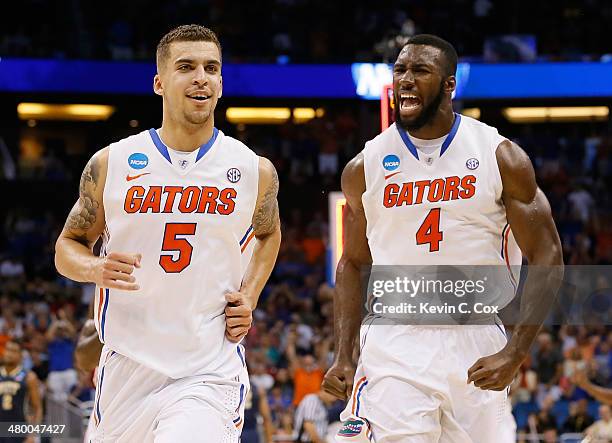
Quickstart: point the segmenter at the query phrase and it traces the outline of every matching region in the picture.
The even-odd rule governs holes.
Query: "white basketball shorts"
[[[243,423],[245,398],[250,387],[246,367],[233,380],[215,379],[208,375],[203,375],[173,379],[133,361],[105,347],[101,354],[96,395],[93,413],[95,425],[90,439],[90,443],[142,443],[154,442],[159,443],[205,442],[226,443],[238,443]]]
[[[500,325],[466,326],[431,326],[381,325],[366,323],[361,328],[361,354],[355,377],[352,395],[340,418],[345,421],[362,419],[366,422],[360,437],[363,441],[372,440],[377,443],[508,443],[515,442],[516,427],[506,392],[484,391],[467,382],[467,371],[479,358],[493,354],[502,349],[506,343],[505,333]],[[348,441],[339,434],[336,441]]]

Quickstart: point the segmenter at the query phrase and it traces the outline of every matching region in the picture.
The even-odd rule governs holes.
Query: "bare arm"
[[[254,248],[253,254],[245,273],[239,292],[225,295],[229,305],[226,309],[226,337],[232,341],[237,342],[245,336],[252,322],[252,311],[256,308],[259,296],[272,271],[277,258],[280,245],[281,237],[279,210],[277,198],[279,186],[278,176],[274,167],[268,159],[260,157],[259,164],[259,172],[258,195],[253,217],[252,224],[256,242]]]
[[[318,435],[315,424],[313,422],[309,421],[304,421],[304,422],[303,426],[305,431],[312,441],[314,443],[325,443],[325,442],[322,437]]]
[[[339,261],[336,273],[336,286],[334,294],[334,315],[335,359],[332,366],[326,375],[323,384],[325,390],[338,398],[345,399],[350,396],[352,388],[354,369],[354,364],[352,356],[360,325],[360,315],[363,303],[360,273],[362,267],[372,263],[371,255],[366,235],[366,219],[361,199],[365,189],[365,179],[363,161],[363,157],[359,155],[349,162],[343,171],[341,184],[347,202],[345,208],[345,236],[343,240],[344,248],[342,256]]]
[[[502,195],[509,225],[521,250],[528,260],[529,268],[522,295],[519,320],[513,329],[512,337],[506,346],[500,353],[479,360],[468,372],[468,382],[474,381],[476,386],[485,389],[502,390],[510,383],[527,354],[547,315],[554,301],[563,276],[563,259],[560,241],[551,213],[550,205],[542,191],[538,188],[533,167],[526,153],[518,145],[504,140],[497,149],[496,154],[502,179],[503,189]]]
[[[272,441],[274,430],[273,426],[271,413],[267,397],[265,390],[261,389],[259,392],[259,412],[262,418],[263,422],[263,427],[264,439],[265,443],[272,443]]]
[[[40,395],[39,382],[38,377],[34,373],[30,371],[26,377],[26,382],[28,389],[28,394],[31,407],[32,417],[32,424],[38,424],[42,422],[43,415],[41,398]]]
[[[103,203],[103,193],[106,180],[108,161],[108,147],[97,152],[89,161],[85,167],[80,180],[79,191],[79,197],[69,214],[64,227],[56,243],[55,250],[55,264],[59,273],[73,280],[81,282],[92,282],[102,287],[129,290],[139,289],[132,274],[134,266],[139,266],[140,260],[140,254],[125,254],[113,252],[106,257],[98,257],[93,254],[93,247],[105,229],[105,217]]]
[[[292,375],[292,377],[296,370],[300,367],[300,363],[298,359],[295,346],[297,337],[295,332],[291,331],[287,338],[287,342],[285,351],[285,355],[288,361],[289,365],[289,370]]]
[[[595,385],[591,383],[586,374],[585,370],[577,370],[575,373],[572,381],[581,388],[583,389],[590,395],[603,404],[612,405],[612,389],[605,388]]]
[[[93,371],[98,364],[103,346],[99,339],[97,332],[95,328],[95,324],[93,319],[88,319],[85,323],[81,331],[75,350],[75,357],[76,365],[78,368],[87,372]]]

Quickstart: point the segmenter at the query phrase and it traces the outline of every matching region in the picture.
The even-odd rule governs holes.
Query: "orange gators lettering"
[[[397,201],[397,206],[407,205],[411,205],[412,204],[413,194],[413,182],[409,182],[402,185],[402,189]]]
[[[151,186],[148,191],[146,196],[143,201],[142,205],[139,212],[143,213],[147,213],[151,208],[151,212],[155,213],[159,213],[160,211],[162,195],[162,186]]]
[[[461,181],[461,185],[463,189],[459,194],[461,198],[466,199],[473,197],[475,193],[475,188],[474,184],[476,181],[476,177],[473,175],[468,175],[463,177]]]
[[[174,212],[189,213],[202,213],[228,215],[234,212],[237,192],[234,188],[226,188],[220,191],[217,187],[207,186],[190,186],[186,187],[178,186],[151,186],[146,189],[142,186],[131,186],[125,195],[124,208],[125,212],[129,214],[136,213],[170,213]]]
[[[428,201],[432,202],[436,202],[440,200],[443,195],[444,185],[445,183],[443,179],[436,179],[431,182],[429,188],[428,197]]]
[[[383,197],[383,205],[388,208],[395,207],[422,204],[425,197],[427,201],[434,203],[441,201],[445,201],[461,199],[468,199],[474,196],[476,191],[475,183],[477,178],[473,175],[468,175],[461,178],[454,176],[429,180],[423,180],[412,182],[405,182],[400,185],[396,183],[390,183],[385,186]]]
[[[213,215],[216,211],[217,205],[217,199],[219,196],[219,188],[206,186],[202,188],[202,193],[197,212],[202,213],[206,212]]]
[[[417,189],[417,195],[414,204],[421,204],[423,199],[424,193],[426,187],[429,186],[430,182],[429,180],[421,180],[423,181],[419,181],[415,182],[415,186]]]
[[[390,183],[385,186],[383,203],[385,207],[389,208],[397,205],[398,199],[398,194],[400,189],[398,185],[394,183]]]
[[[139,211],[142,204],[142,200],[145,194],[145,189],[141,186],[132,186],[127,192],[124,203],[124,210],[128,213],[134,213]]]
[[[164,213],[172,213],[172,210],[174,203],[176,195],[182,192],[183,188],[180,186],[164,186],[164,193],[168,193],[164,207]]]
[[[199,187],[189,186],[182,191],[182,193],[178,208],[180,212],[185,213],[191,213],[195,211],[198,206],[198,202],[200,198],[201,191]]]
[[[453,200],[457,200],[459,193],[459,188],[458,187],[460,183],[461,179],[457,176],[450,176],[445,179],[444,197],[443,198],[444,201]]]
[[[228,215],[233,212],[235,207],[235,203],[234,199],[236,198],[237,194],[236,190],[232,188],[226,188],[221,191],[220,196],[220,200],[222,204],[217,206],[217,213],[224,215]]]

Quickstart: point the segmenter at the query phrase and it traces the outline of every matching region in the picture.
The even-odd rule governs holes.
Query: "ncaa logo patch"
[[[471,170],[475,170],[479,165],[479,161],[475,158],[471,158],[466,161],[466,167]]]
[[[232,183],[236,183],[240,180],[241,176],[241,172],[236,168],[230,168],[227,172],[227,179]]]
[[[128,161],[128,165],[132,168],[137,169],[141,169],[145,168],[148,164],[148,158],[145,154],[141,153],[134,153],[129,156]]]
[[[389,154],[383,158],[383,162],[382,163],[385,170],[389,171],[393,171],[398,168],[400,164],[400,160],[398,156],[391,154]]]

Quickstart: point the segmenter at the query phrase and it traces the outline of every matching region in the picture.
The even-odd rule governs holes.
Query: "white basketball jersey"
[[[502,184],[495,153],[497,147],[505,138],[499,135],[496,129],[471,118],[456,114],[452,128],[440,149],[427,156],[419,152],[403,129],[394,124],[366,144],[363,151],[366,189],[362,197],[367,223],[367,237],[374,265],[501,265],[507,274],[509,302],[514,295],[520,271],[521,253],[507,222],[505,208],[502,202]]]
[[[244,349],[225,338],[225,293],[238,290],[252,251],[253,230],[251,224],[258,190],[258,156],[243,144],[215,129],[211,141],[201,146],[195,158],[171,156],[155,130],[145,131],[110,145],[107,177],[103,196],[106,224],[102,254],[113,252],[142,253],[141,267],[133,272],[140,289],[134,292],[97,287],[94,315],[100,339],[111,349],[137,362],[173,378],[209,373],[212,377],[234,377],[244,366]]]

